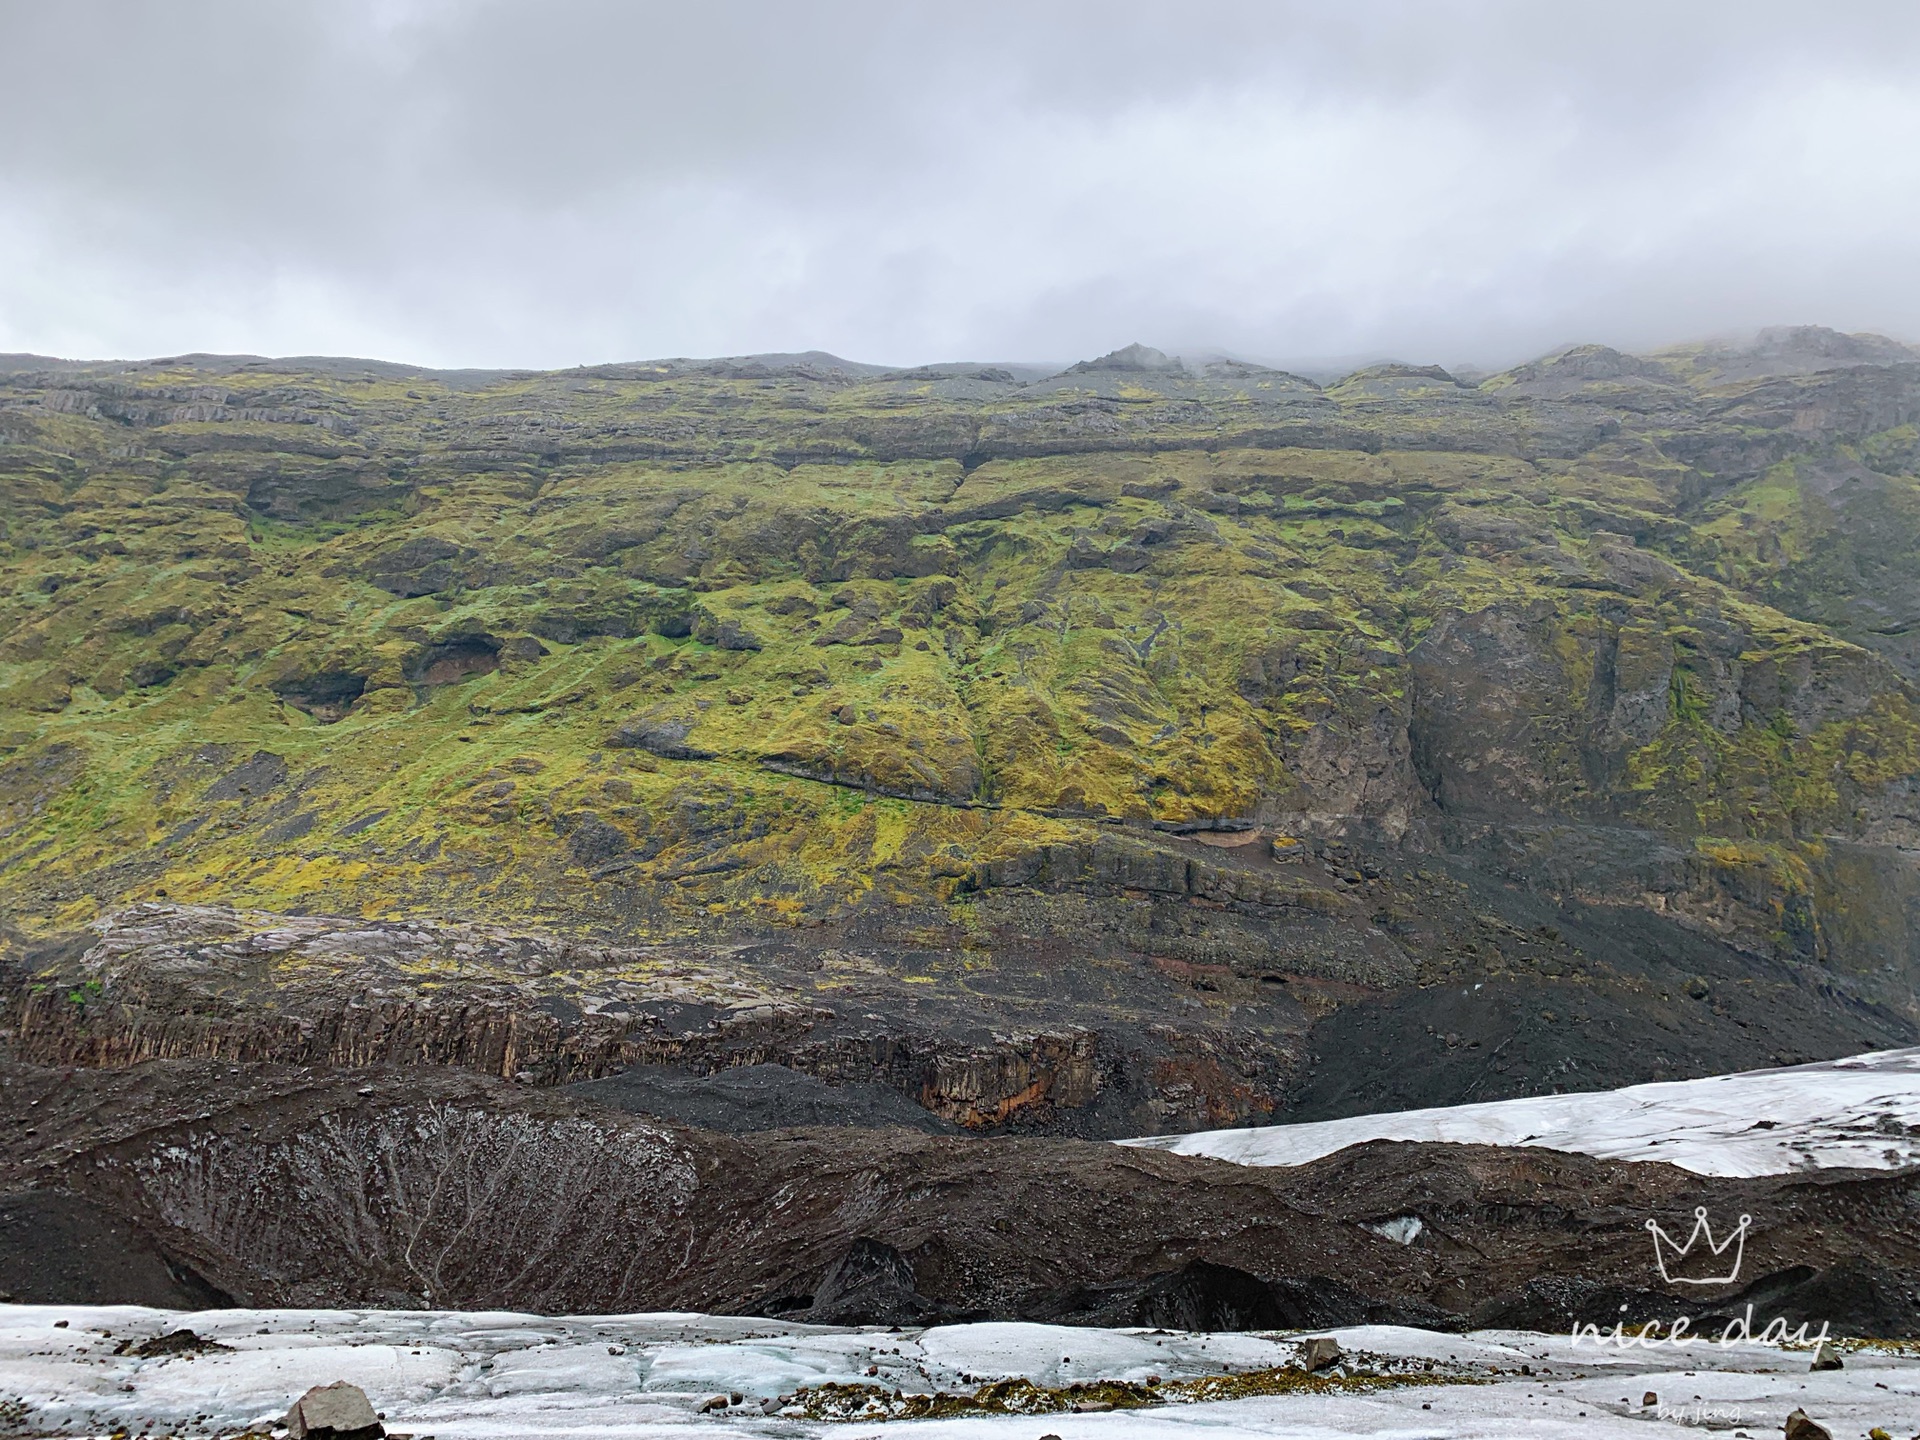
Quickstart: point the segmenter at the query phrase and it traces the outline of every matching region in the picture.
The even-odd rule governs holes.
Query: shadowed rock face
[[[888,1325],[966,1316],[1226,1327],[1395,1321],[1439,1325],[1640,1321],[1719,1307],[1658,1283],[1644,1220],[1690,1216],[1695,1204],[1754,1217],[1738,1304],[1881,1336],[1920,1331],[1920,1176],[1882,1171],[1715,1181],[1657,1164],[1623,1164],[1543,1151],[1377,1143],[1295,1169],[1262,1169],[1079,1141],[954,1139],[895,1130],[791,1130],[744,1137],[681,1129],[537,1090],[426,1068],[317,1075],[284,1068],[166,1062],[73,1075],[12,1065],[0,1077],[15,1104],[40,1099],[36,1137],[9,1126],[0,1183],[15,1192],[66,1193],[142,1234],[241,1303],[516,1308],[559,1314],[679,1308]],[[1397,1243],[1387,1221],[1420,1218],[1412,1244]]]
[[[781,1064],[734,1064],[704,1074],[683,1067],[663,1064],[640,1064],[603,1078],[579,1082],[571,1090],[582,1098],[631,1113],[651,1115],[677,1124],[729,1133],[742,1133],[808,1126],[898,1127],[933,1133],[956,1133],[960,1128],[884,1083],[856,1080],[833,1083]]]
[[[0,1288],[9,1304],[131,1304],[174,1309],[197,1309],[231,1304],[233,1300],[200,1278],[191,1265],[154,1242],[149,1232],[122,1215],[65,1190],[29,1190],[0,1197]]]
[[[863,1236],[856,1238],[841,1257],[826,1269],[804,1315],[809,1322],[826,1324],[879,1325],[923,1324],[943,1318],[943,1307],[919,1294],[911,1263],[894,1247]]]
[[[1183,363],[1137,345],[1044,379],[970,366],[895,373],[811,356],[452,378],[398,368],[197,358],[129,367],[10,364],[0,391],[0,933],[18,1053],[68,1065],[193,1055],[318,1064],[431,1063],[565,1084],[663,1063],[690,1074],[762,1064],[888,1091],[963,1129],[1109,1135],[1616,1084],[1911,1042],[1920,1018],[1920,629],[1920,361],[1890,341],[1804,330],[1638,358],[1584,346],[1472,385],[1432,366],[1376,365],[1327,387],[1254,365]]]

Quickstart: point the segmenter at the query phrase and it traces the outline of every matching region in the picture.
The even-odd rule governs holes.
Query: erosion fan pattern
[[[1460,857],[1558,897],[1646,911],[1912,1018],[1919,906],[1920,359],[1888,341],[1795,330],[1757,344],[1634,357],[1586,346],[1471,384],[1429,367],[1375,366],[1327,386],[1237,363],[1188,368],[1136,347],[1040,381],[966,366],[890,372],[814,356],[519,373],[436,373],[357,362],[189,359],[97,367],[14,357],[0,374],[0,903],[22,954],[134,900],[520,924],[626,942],[873,943],[922,958],[860,962],[930,997],[1020,947],[1151,954],[1185,985],[1210,966],[1241,1004],[1264,969],[1373,993],[1516,962],[1513,949],[1423,933],[1437,900],[1392,894],[1360,853]],[[1333,857],[1301,884],[1274,871],[1291,853]],[[1188,833],[1257,839],[1257,848],[1195,850]],[[1324,986],[1290,1024],[1352,998]]]
[[[504,1304],[532,1292],[568,1303],[627,1292],[634,1275],[665,1269],[662,1252],[681,1250],[677,1220],[697,1184],[692,1159],[664,1133],[639,1124],[547,1119],[434,1104],[410,1109],[367,1109],[318,1117],[309,1129],[263,1147],[247,1136],[194,1131],[144,1153],[100,1157],[89,1182],[134,1210],[149,1214],[219,1274],[253,1272],[297,1303],[332,1304],[373,1294],[404,1308],[450,1296],[466,1304]]]

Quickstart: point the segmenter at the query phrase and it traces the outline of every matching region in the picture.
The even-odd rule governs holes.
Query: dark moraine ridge
[[[243,1304],[503,1308],[569,1313],[683,1309],[847,1323],[911,1324],[988,1317],[1221,1328],[1400,1322],[1450,1328],[1650,1319],[1745,1307],[1874,1336],[1920,1335],[1920,1173],[1831,1172],[1719,1181],[1655,1163],[1624,1164],[1531,1149],[1372,1143],[1293,1169],[1261,1169],[1077,1140],[947,1138],[896,1128],[805,1128],[731,1135],[674,1126],[545,1090],[425,1067],[324,1073],[267,1066],[152,1061],[126,1070],[69,1072],[5,1066],[0,1083],[37,1123],[5,1135],[4,1215],[37,1208],[86,1245],[59,1277],[0,1235],[0,1282],[22,1294],[73,1300],[229,1295]],[[1755,1217],[1743,1291],[1711,1302],[1655,1284],[1644,1223],[1649,1215],[1689,1216],[1698,1203]],[[108,1229],[137,1233],[141,1266],[105,1255]],[[1370,1228],[1409,1216],[1423,1227],[1410,1245]]]

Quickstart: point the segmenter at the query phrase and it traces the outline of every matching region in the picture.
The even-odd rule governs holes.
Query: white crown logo
[[[1644,1223],[1653,1240],[1657,1267],[1662,1280],[1671,1285],[1722,1285],[1736,1283],[1743,1262],[1745,1240],[1752,1222],[1751,1215],[1741,1214],[1736,1229],[1716,1243],[1705,1206],[1695,1209],[1696,1225],[1684,1245],[1678,1244],[1664,1231],[1657,1220],[1650,1218]],[[1669,1253],[1674,1264],[1682,1261],[1702,1240],[1713,1257],[1722,1258],[1732,1249],[1732,1263],[1725,1273],[1697,1277],[1672,1274],[1669,1269]]]

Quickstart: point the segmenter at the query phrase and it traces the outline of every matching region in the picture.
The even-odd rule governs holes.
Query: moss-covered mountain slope
[[[561,1080],[641,1057],[705,1065],[774,1058],[850,1078],[863,1068],[966,1122],[1148,1127],[1605,1081],[1853,1048],[1913,1033],[1920,952],[1920,356],[1880,339],[1804,330],[1639,358],[1583,346],[1471,385],[1434,368],[1375,366],[1327,386],[1242,364],[1183,365],[1137,347],[1038,381],[976,366],[886,372],[817,355],[525,373],[438,373],[364,362],[203,357],[105,366],[9,357],[0,380],[0,900],[32,1020],[19,1043],[110,1056],[193,1048],[149,1009],[451,1005],[470,995],[459,926],[517,927],[623,955],[621,1014],[700,1040],[640,1052],[543,1050],[534,1071]],[[213,907],[449,927],[439,957],[348,967],[128,973],[129,955],[177,969]],[[173,950],[106,945],[85,962],[68,938],[139,901],[172,915]],[[531,1005],[563,1018],[615,1003],[555,961]],[[749,1007],[800,1019],[739,1028]]]

